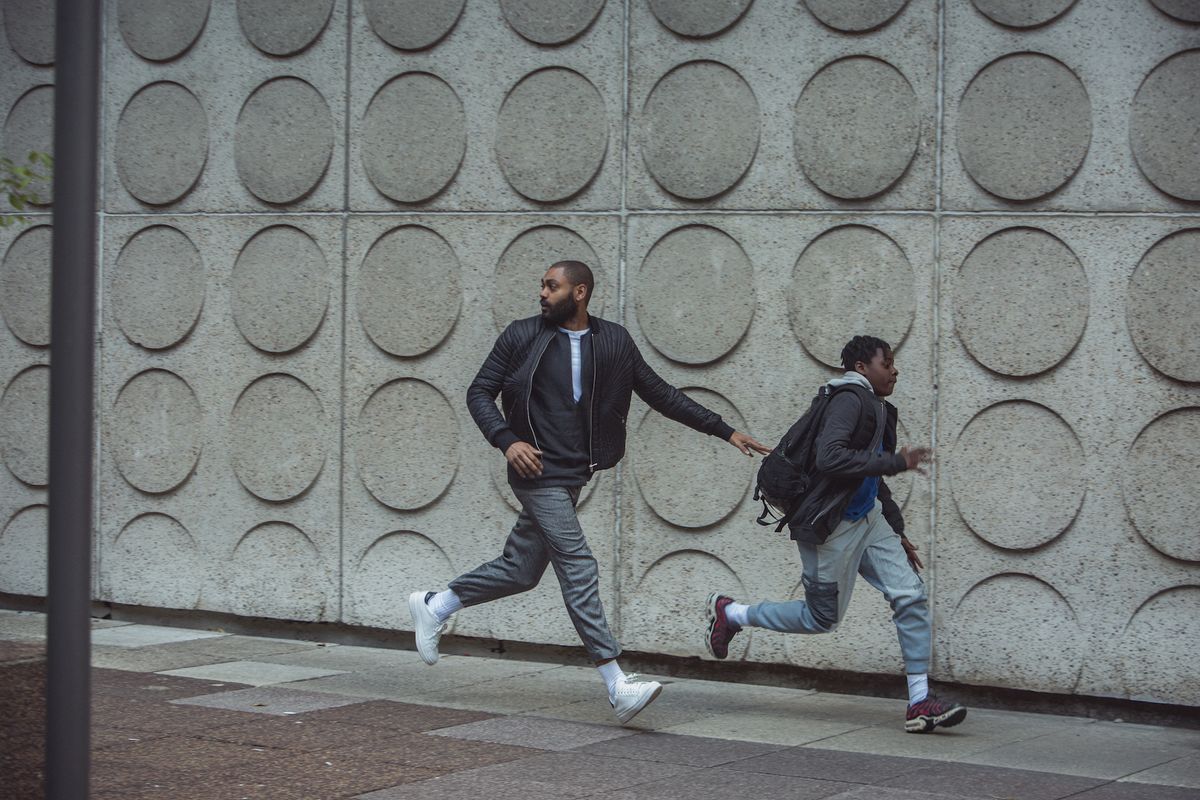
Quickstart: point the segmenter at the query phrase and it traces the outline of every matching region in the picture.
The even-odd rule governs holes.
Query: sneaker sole
[[[431,666],[436,664],[439,658],[439,653],[435,650],[430,656],[421,645],[421,637],[417,629],[419,628],[418,617],[420,606],[424,605],[424,592],[417,591],[410,594],[408,598],[408,605],[414,628],[414,634],[418,652],[424,663]]]
[[[967,709],[963,707],[957,707],[937,717],[921,716],[905,722],[905,731],[911,733],[927,733],[932,731],[937,727],[953,727],[961,723],[967,715]]]
[[[706,606],[706,618],[707,622],[704,640],[705,649],[712,658],[723,661],[726,656],[719,656],[714,650],[712,646],[712,637],[716,623],[716,604],[718,599],[721,595],[718,593],[712,593],[708,598]]]
[[[621,724],[626,724],[651,703],[661,694],[663,686],[659,685],[640,703],[622,715],[618,713],[618,719]]]

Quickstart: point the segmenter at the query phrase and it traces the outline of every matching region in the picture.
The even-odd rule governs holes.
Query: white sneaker
[[[408,605],[413,621],[416,644],[418,652],[424,662],[428,665],[435,665],[439,658],[438,646],[440,637],[447,627],[445,623],[439,624],[436,617],[426,603],[425,598],[428,593],[423,591],[417,591],[410,594],[408,598]]]
[[[610,702],[620,723],[624,725],[658,697],[663,687],[659,682],[634,680],[639,676],[635,674],[626,674],[624,678],[617,684],[610,696]]]

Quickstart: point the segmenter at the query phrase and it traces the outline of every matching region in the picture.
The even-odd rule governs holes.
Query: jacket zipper
[[[527,422],[533,441],[534,448],[540,450],[536,436],[536,432],[533,426],[530,411],[530,407],[533,379],[545,350],[551,338],[547,338],[541,346],[531,370],[527,381],[526,392],[526,412]]]

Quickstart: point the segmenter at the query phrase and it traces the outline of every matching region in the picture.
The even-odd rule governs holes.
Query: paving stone
[[[383,789],[359,796],[354,800],[481,800],[557,800],[578,795],[565,792],[561,786],[531,781],[513,781],[503,782],[487,781],[470,771],[451,774],[432,779]]]
[[[976,794],[971,795],[951,794],[939,792],[922,791],[874,786],[867,786],[851,789],[842,793],[831,795],[827,800],[981,800],[984,796]]]
[[[11,640],[44,640],[46,635],[46,616],[42,613],[7,611],[0,618],[0,638]]]
[[[45,644],[37,641],[15,640],[0,640],[0,663],[4,663],[45,658]]]
[[[1023,800],[1058,800],[1104,783],[1098,779],[949,762],[944,762],[914,770],[881,782],[881,786],[922,790],[928,787],[936,787],[940,791],[988,797],[1011,797]]]
[[[171,670],[161,674],[259,686],[299,681],[345,673],[341,671],[255,661],[233,661],[222,663]]]
[[[633,732],[614,725],[605,726],[592,724],[524,716],[508,716],[440,729],[431,733],[439,736],[486,741],[535,748],[543,750],[564,751],[606,740],[632,736]]]
[[[43,791],[45,754],[41,736],[29,741],[0,740],[0,773],[3,777],[3,789],[5,798],[42,798]]]
[[[554,788],[569,796],[602,794],[693,771],[694,768],[681,765],[587,755],[576,752],[552,752],[509,763],[472,770],[461,774],[477,777],[485,781],[485,785],[532,784],[531,788],[544,789]]]
[[[733,800],[743,798],[758,800],[821,800],[856,786],[849,783],[799,778],[792,776],[705,769],[611,793],[605,795],[606,800]]]
[[[414,651],[338,645],[340,646],[320,646],[302,651],[263,656],[258,660],[281,664],[286,664],[339,671],[360,671],[422,663],[419,654]]]
[[[664,694],[650,706],[641,712],[623,727],[633,731],[661,730],[708,716],[711,712],[707,710],[676,706],[664,688]],[[605,725],[613,725],[617,720],[606,697],[602,695],[588,700],[524,712],[523,716],[549,718]]]
[[[1073,796],[1070,800],[1200,800],[1200,791],[1191,788],[1120,782],[1106,784]]]
[[[1094,731],[1088,726],[1071,730],[1052,733],[1033,739],[997,747],[962,757],[965,762],[1107,779],[1115,779],[1159,765],[1194,752],[1194,748],[1157,741],[1148,741],[1137,731],[1119,733],[1110,728]]]
[[[742,771],[773,773],[826,780],[846,780],[851,777],[855,783],[877,783],[909,771],[929,765],[928,761],[905,758],[824,750],[812,747],[793,747],[787,749],[749,758],[726,765],[721,768]]]
[[[557,667],[530,674],[518,674],[485,682],[456,686],[437,691],[414,696],[412,701],[463,708],[476,708],[512,714],[559,706],[584,700],[605,698],[605,688],[594,668]]]
[[[90,745],[93,752],[113,747],[146,742],[172,735],[165,733],[156,733],[131,729],[93,725],[90,732]]]
[[[154,672],[194,666],[250,659],[257,660],[267,656],[309,652],[318,648],[315,644],[301,641],[234,636],[220,636],[140,647],[93,646],[92,666],[133,671]]]
[[[719,765],[782,749],[781,745],[776,745],[651,732],[591,744],[577,749],[588,754],[648,761],[658,761],[702,767]]]
[[[495,715],[483,712],[416,705],[387,700],[376,700],[311,712],[305,715],[305,719],[343,723],[380,729],[395,733],[405,733],[429,731],[494,718]]]
[[[440,774],[437,770],[381,761],[371,758],[345,756],[334,752],[322,751],[273,760],[268,764],[251,772],[235,769],[213,776],[213,780],[239,791],[225,797],[246,797],[286,800],[301,798],[323,798],[346,797],[400,784],[432,778]]]
[[[457,687],[497,680],[528,672],[539,672],[556,668],[551,665],[512,661],[503,661],[465,657],[443,657],[434,668],[418,663],[391,668],[363,671],[305,681],[301,688],[306,690],[417,702],[424,695]]]
[[[92,632],[91,640],[93,645],[132,648],[203,639],[219,638],[228,634],[210,631],[159,626],[134,624],[107,628]]]
[[[1187,788],[1200,789],[1200,754],[1194,754],[1176,759],[1146,770],[1124,777],[1122,781],[1156,784],[1161,784]]]
[[[213,728],[237,724],[247,721],[245,712],[177,705],[166,702],[148,702],[124,697],[94,698],[92,704],[92,725],[166,734],[194,734]]]
[[[336,752],[346,756],[368,758],[435,769],[444,772],[458,771],[509,762],[537,755],[544,751],[529,748],[489,742],[451,739],[418,733],[391,737],[380,737],[377,730],[375,739],[346,747],[336,746]]]
[[[662,728],[661,732],[705,737],[728,738],[754,742],[794,746],[822,741],[864,727],[862,722],[809,719],[797,719],[786,713],[772,712],[736,712],[707,716]]]
[[[44,661],[11,664],[0,666],[0,752],[9,747],[23,746],[31,742],[40,742],[45,738],[46,724],[46,666]]]
[[[290,715],[362,702],[360,698],[338,696],[333,694],[311,692],[275,686],[269,686],[223,692],[173,700],[172,704],[189,705],[275,715]]]
[[[332,722],[313,721],[311,713],[293,716],[281,717],[257,715],[253,721],[206,730],[199,737],[210,740],[304,752],[318,751],[341,747],[349,747],[366,742],[378,742],[381,738],[381,731],[375,728]]]
[[[244,684],[221,682],[151,673],[143,673],[104,669],[93,669],[91,675],[93,696],[110,695],[143,699],[151,701],[163,701],[221,690],[243,689]]]

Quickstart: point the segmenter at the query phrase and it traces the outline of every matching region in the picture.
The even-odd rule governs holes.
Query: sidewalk
[[[1178,800],[1200,797],[1200,731],[973,709],[963,726],[922,736],[902,732],[903,706],[899,701],[739,684],[660,678],[667,685],[658,701],[624,728],[616,724],[594,669],[449,655],[433,668],[422,665],[415,652],[230,635],[218,632],[95,620],[93,634],[93,798],[269,799],[364,798],[371,800],[544,800],[570,798],[715,800],[835,798],[839,800],[1056,800]],[[36,785],[41,767],[39,691],[44,691],[44,616],[0,610],[0,774],[16,799]]]

